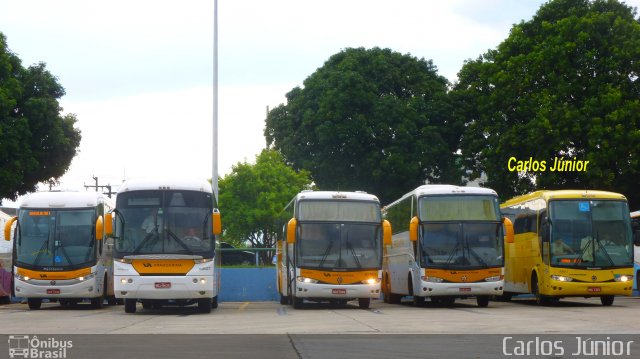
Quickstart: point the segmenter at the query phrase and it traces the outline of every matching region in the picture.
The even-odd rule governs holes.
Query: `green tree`
[[[458,143],[455,126],[448,122],[450,108],[447,102],[447,80],[438,74],[433,62],[384,49],[349,48],[334,55],[320,68],[305,80],[303,88],[296,87],[286,95],[287,101],[268,113],[265,131],[267,143],[282,152],[288,162],[298,169],[308,169],[319,188],[330,190],[362,190],[376,194],[384,204],[395,199],[426,180],[459,183],[462,177],[454,163]]]
[[[636,206],[640,205],[640,192],[637,187],[640,170],[640,44],[640,25],[632,8],[613,0],[555,0],[543,5],[531,20],[515,25],[504,42],[475,60],[466,62],[459,74],[459,81],[450,93],[457,118],[464,121],[466,130],[462,138],[461,147],[465,162],[475,178],[483,171],[488,175],[487,185],[498,191],[504,199],[537,188],[597,188],[625,193]],[[548,169],[555,157],[588,160],[587,172],[553,172]],[[508,171],[508,161],[511,156],[521,160],[546,160],[547,171],[527,172]]]
[[[219,205],[223,218],[224,240],[244,247],[247,240],[255,248],[270,248],[274,246],[278,234],[282,230],[281,226],[287,219],[283,209],[294,196],[303,189],[310,188],[311,182],[308,172],[303,170],[298,172],[286,165],[280,153],[274,150],[263,150],[256,158],[255,165],[245,162],[234,165],[231,172],[219,181]]]
[[[15,199],[19,195],[35,190],[37,183],[59,178],[65,173],[77,151],[81,139],[80,130],[73,128],[77,118],[72,114],[62,115],[58,100],[65,94],[64,90],[55,77],[45,69],[45,63],[40,63],[24,69],[19,58],[8,49],[5,36],[0,32],[0,199],[5,198]]]

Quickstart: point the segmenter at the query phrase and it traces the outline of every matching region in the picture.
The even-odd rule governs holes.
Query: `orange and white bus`
[[[295,196],[285,208],[290,220],[283,227],[283,236],[277,241],[277,284],[281,304],[291,303],[296,308],[302,307],[304,300],[343,303],[353,299],[358,299],[359,308],[368,308],[372,298],[379,298],[383,239],[390,241],[391,231],[389,223],[382,219],[379,200],[376,196],[360,192],[304,191]]]
[[[113,208],[111,200],[102,194],[94,192],[51,191],[33,193],[24,197],[18,210],[18,215],[5,224],[5,240],[9,240],[14,222],[16,222],[13,249],[14,292],[17,297],[26,298],[30,309],[39,309],[44,298],[57,300],[62,304],[72,305],[84,299],[90,299],[94,308],[101,308],[105,299],[111,304],[115,304],[113,288],[112,244],[103,234],[103,216]]]
[[[138,301],[145,309],[157,308],[170,303],[181,305],[197,304],[200,312],[207,313],[218,306],[218,293],[220,284],[219,255],[216,238],[221,232],[221,221],[210,183],[204,180],[129,180],[122,184],[118,192],[114,211],[106,216],[105,231],[115,238],[114,257],[115,296],[124,300],[126,313],[135,313]]]
[[[506,273],[504,298],[509,299],[512,295],[522,293],[534,293],[538,305],[555,302],[564,297],[599,297],[603,306],[613,305],[615,295],[631,295],[633,282],[633,238],[627,201],[623,194],[590,190],[564,190],[554,191],[542,190],[511,199],[501,205],[502,213],[514,221],[514,240],[506,240]]]
[[[475,297],[480,308],[487,306],[492,295],[502,295],[504,273],[503,222],[509,237],[512,226],[508,219],[501,219],[497,193],[491,189],[448,185],[424,185],[415,189],[396,201],[383,208],[384,217],[390,221],[393,229],[392,245],[385,246],[383,269],[383,289],[385,302],[399,303],[404,296],[412,296],[415,306],[423,306],[427,297],[435,304],[452,305],[457,298]]]

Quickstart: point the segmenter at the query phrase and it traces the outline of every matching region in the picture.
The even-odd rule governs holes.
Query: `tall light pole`
[[[212,170],[212,188],[217,204],[218,200],[218,12],[217,0],[214,0],[214,20],[213,27],[214,25],[213,33],[214,37],[213,50],[213,127]]]

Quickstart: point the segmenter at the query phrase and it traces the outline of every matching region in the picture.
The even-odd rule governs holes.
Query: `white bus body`
[[[136,312],[136,304],[139,300],[145,308],[157,307],[172,301],[182,305],[197,303],[200,312],[207,313],[217,306],[219,284],[219,257],[216,253],[216,235],[220,233],[220,216],[214,205],[215,201],[210,184],[206,181],[164,181],[160,180],[148,181],[126,181],[120,188],[116,201],[116,208],[112,215],[114,227],[106,230],[115,237],[114,260],[116,298],[124,299],[126,313]]]
[[[55,191],[33,193],[24,197],[18,210],[18,216],[5,225],[5,235],[15,226],[15,238],[13,242],[14,259],[14,292],[17,297],[27,298],[30,309],[39,309],[43,298],[59,300],[63,304],[74,304],[85,298],[91,299],[92,305],[96,308],[102,308],[105,297],[111,304],[116,304],[113,289],[112,244],[103,234],[103,215],[113,208],[112,201],[102,194],[93,192],[83,192]]]
[[[383,290],[386,303],[399,303],[403,296],[412,296],[416,306],[423,306],[426,297],[437,304],[451,305],[457,298],[475,296],[479,306],[487,306],[491,295],[502,295],[504,282],[504,248],[498,198],[496,192],[490,189],[475,187],[461,187],[450,185],[424,185],[415,189],[382,209],[386,220],[390,220],[393,230],[392,245],[386,246],[383,263]]]

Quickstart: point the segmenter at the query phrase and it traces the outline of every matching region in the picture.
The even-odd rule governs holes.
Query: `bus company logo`
[[[342,277],[338,277],[337,279],[337,283],[340,284],[342,284],[343,280],[343,279]]]
[[[47,274],[45,274],[41,273],[40,275],[39,273],[40,278],[44,279],[48,278]]]
[[[460,279],[462,282],[466,282],[467,280],[467,276],[464,275],[460,277]]]
[[[325,273],[327,272],[323,273],[324,277],[331,277],[331,273]]]
[[[9,358],[19,358],[17,357],[33,359],[48,358],[67,358],[67,350],[73,347],[73,344],[71,340],[58,340],[54,338],[39,339],[37,336],[21,335],[10,335],[8,340],[9,348]]]
[[[154,266],[150,263],[143,263],[143,266],[147,268]]]
[[[594,274],[591,278],[594,283],[597,279],[597,276],[595,275]]]

